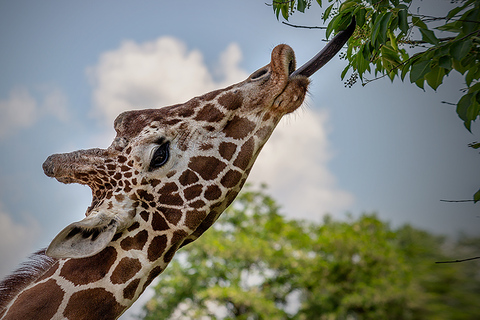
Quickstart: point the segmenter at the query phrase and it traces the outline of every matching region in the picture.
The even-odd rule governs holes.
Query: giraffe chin
[[[290,78],[288,83],[286,87],[282,93],[276,98],[273,106],[276,111],[282,114],[287,114],[295,111],[302,105],[306,95],[310,81],[307,77],[299,75]]]

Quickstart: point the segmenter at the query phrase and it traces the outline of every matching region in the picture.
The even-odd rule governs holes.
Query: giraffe
[[[245,81],[192,99],[185,103],[157,109],[138,110],[121,113],[114,122],[116,137],[107,149],[90,149],[49,156],[43,164],[45,174],[63,183],[77,183],[88,185],[92,191],[92,203],[87,209],[85,218],[66,227],[53,239],[48,248],[35,253],[32,261],[24,265],[0,284],[0,319],[116,319],[127,310],[146,288],[167,266],[178,249],[195,240],[211,226],[234,199],[242,187],[258,154],[283,116],[296,110],[303,103],[309,83],[308,78],[336,54],[355,30],[355,21],[346,29],[341,32],[317,55],[295,72],[295,52],[287,45],[279,45],[273,49],[270,63],[251,74]]]

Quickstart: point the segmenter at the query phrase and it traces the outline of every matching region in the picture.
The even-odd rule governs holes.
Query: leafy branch
[[[348,63],[340,75],[346,86],[353,86],[359,78],[363,85],[387,76],[392,82],[397,78],[414,84],[424,90],[427,85],[436,91],[442,84],[445,77],[452,72],[458,72],[463,76],[466,87],[456,105],[456,112],[467,130],[471,132],[471,125],[480,115],[480,0],[472,0],[456,1],[457,5],[440,17],[411,13],[412,0],[315,0],[318,5],[325,8],[321,18],[326,25],[326,34],[327,38],[345,28],[354,16],[357,22],[357,29],[348,42],[346,53],[342,56]],[[312,5],[312,0],[296,0],[281,2],[273,1],[272,6],[278,20],[280,16],[286,20],[297,11],[303,12]],[[473,196],[474,203],[480,201],[480,188]],[[365,79],[368,74],[375,76],[373,79]],[[311,27],[291,25],[292,27],[317,28]],[[443,32],[448,32],[448,36],[440,37]],[[419,35],[420,39],[413,37]]]

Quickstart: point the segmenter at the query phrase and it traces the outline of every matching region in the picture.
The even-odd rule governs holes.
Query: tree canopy
[[[372,74],[376,78],[387,77],[392,81],[396,78],[413,83],[423,89],[428,86],[435,90],[441,86],[446,76],[453,72],[458,72],[463,76],[465,85],[462,96],[456,103],[456,113],[470,132],[472,122],[476,120],[480,114],[480,0],[451,0],[451,10],[440,16],[433,16],[416,13],[415,9],[422,6],[422,2],[411,0],[316,0],[317,4],[325,9],[321,18],[326,26],[326,37],[345,29],[354,17],[358,27],[348,42],[344,58],[349,62],[341,74],[341,78],[346,79],[346,85],[351,86],[360,80],[363,86],[371,81],[365,77]],[[295,12],[305,12],[312,4],[311,0],[275,0],[271,3],[278,20],[281,17],[287,20]],[[480,201],[480,189],[472,196],[475,202]],[[476,149],[480,148],[480,143],[476,142],[468,145]]]
[[[448,258],[444,246],[446,239],[408,225],[393,229],[374,214],[365,214],[357,218],[349,217],[343,222],[327,216],[320,222],[288,220],[279,214],[279,208],[275,201],[263,191],[249,188],[227,209],[213,227],[194,243],[183,248],[155,285],[155,295],[146,305],[144,319],[194,319],[209,318],[232,319],[467,319],[480,315],[479,299],[480,295],[479,261],[460,264],[434,264],[439,260]],[[466,238],[451,247],[456,251],[478,249],[480,239]]]

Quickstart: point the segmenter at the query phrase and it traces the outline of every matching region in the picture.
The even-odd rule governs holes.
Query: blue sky
[[[61,184],[44,176],[41,166],[48,155],[85,148],[108,147],[114,135],[112,118],[125,108],[147,108],[182,102],[196,95],[243,80],[246,76],[269,62],[271,50],[278,44],[287,43],[295,50],[299,66],[325,45],[323,31],[291,28],[277,21],[271,8],[262,1],[52,1],[1,0],[0,5],[0,237],[0,276],[5,275],[31,252],[46,245],[67,224],[81,219],[91,200],[88,187]],[[466,145],[478,139],[478,125],[469,133],[455,114],[455,108],[440,101],[456,102],[461,94],[462,78],[452,73],[436,93],[429,89],[423,91],[410,84],[382,79],[361,87],[345,88],[339,76],[346,63],[337,57],[313,76],[309,96],[304,107],[281,123],[260,156],[251,177],[254,183],[265,182],[284,208],[283,212],[289,217],[319,220],[326,211],[339,218],[373,211],[396,226],[407,223],[436,232],[457,235],[461,232],[477,234],[480,226],[479,207],[470,203],[444,203],[441,199],[469,199],[479,186],[478,153]],[[290,22],[306,25],[320,25],[320,10],[315,7],[306,14],[295,14]],[[447,12],[450,0],[421,1],[421,13]]]

